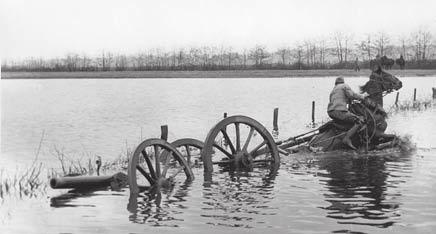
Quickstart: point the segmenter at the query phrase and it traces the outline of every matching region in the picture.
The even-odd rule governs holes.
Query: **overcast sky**
[[[436,35],[436,0],[419,0],[415,1],[395,0],[257,0],[159,0],[150,1],[142,0],[72,0],[68,1],[58,0],[0,0],[0,41],[1,57],[6,59],[33,56],[53,57],[72,52],[94,54],[106,49],[114,52],[133,53],[146,48],[158,47],[169,49],[188,46],[211,45],[220,45],[231,46],[236,49],[261,44],[274,48],[295,43],[308,38],[330,37],[335,31],[342,31],[354,34],[354,38],[358,38],[368,33],[385,32],[395,38],[401,35],[408,35],[422,26]]]

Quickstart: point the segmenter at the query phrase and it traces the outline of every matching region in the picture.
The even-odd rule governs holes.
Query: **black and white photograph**
[[[192,234],[216,233],[261,234],[342,233],[347,234],[398,233],[436,234],[436,0],[74,0],[0,0],[0,132],[0,234],[95,234],[143,233]]]

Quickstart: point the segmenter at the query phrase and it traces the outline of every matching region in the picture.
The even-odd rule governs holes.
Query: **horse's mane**
[[[366,92],[368,83],[369,83],[369,81],[364,84],[365,85],[359,86],[359,88],[361,93],[362,93]]]

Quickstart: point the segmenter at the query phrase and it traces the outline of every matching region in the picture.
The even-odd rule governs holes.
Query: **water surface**
[[[37,199],[9,201],[1,205],[2,233],[136,233],[153,230],[170,233],[239,232],[262,233],[268,232],[289,233],[342,233],[353,232],[360,233],[409,232],[432,233],[436,230],[436,158],[436,110],[432,109],[420,112],[414,111],[396,114],[389,119],[388,131],[410,136],[417,145],[417,151],[408,153],[392,152],[363,155],[334,153],[319,155],[299,154],[282,158],[282,164],[276,176],[266,177],[244,173],[215,172],[212,183],[203,183],[201,167],[194,169],[196,180],[189,184],[179,184],[174,189],[152,197],[143,194],[137,197],[129,197],[129,190],[87,192],[78,196],[58,197],[66,191],[48,191],[50,196]],[[279,136],[285,138],[309,130],[305,127],[311,120],[311,102],[316,100],[316,121],[327,120],[325,109],[334,77],[322,78],[274,79],[163,79],[83,80],[1,80],[2,103],[1,153],[0,162],[7,174],[31,164],[43,134],[41,151],[38,158],[47,167],[60,167],[54,155],[54,148],[62,149],[72,158],[103,156],[103,161],[114,159],[128,147],[134,148],[143,139],[160,136],[160,125],[169,124],[170,140],[186,137],[204,139],[210,128],[221,119],[223,113],[249,115],[272,130],[272,108],[279,107]],[[432,77],[402,78],[404,86],[400,93],[400,101],[413,98],[413,89],[417,88],[418,98],[431,97],[431,87],[436,87],[436,79]],[[365,82],[366,78],[351,78],[346,80],[355,89]],[[386,107],[394,102],[395,94],[391,94],[385,97]],[[295,167],[296,159],[301,162]]]

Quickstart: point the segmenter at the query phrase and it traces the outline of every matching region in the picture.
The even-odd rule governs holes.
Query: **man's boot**
[[[355,124],[352,128],[348,130],[345,136],[342,141],[344,144],[355,150],[356,150],[356,147],[352,144],[351,139],[351,138],[358,130],[360,126],[361,125]]]

